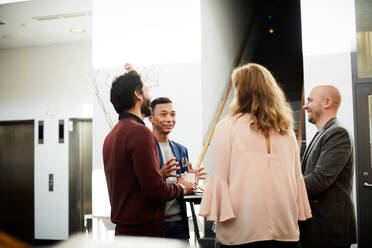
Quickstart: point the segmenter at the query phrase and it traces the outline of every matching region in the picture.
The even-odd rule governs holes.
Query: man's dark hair
[[[142,87],[143,89],[143,82],[142,82],[139,74],[136,71],[132,70],[118,77],[113,81],[110,94],[110,100],[114,107],[117,113],[122,113],[120,112],[126,111],[133,107],[135,104],[134,92],[137,91],[141,94],[143,94]]]
[[[169,98],[165,97],[159,97],[155,99],[151,102],[151,109],[153,114],[154,112],[154,110],[156,106],[157,105],[159,104],[172,103],[172,102]]]

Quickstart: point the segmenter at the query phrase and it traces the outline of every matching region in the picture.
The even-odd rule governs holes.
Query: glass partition
[[[355,5],[356,11],[356,17],[357,39],[357,52],[358,74],[358,78],[372,78],[372,13],[372,1],[368,0],[357,0]]]

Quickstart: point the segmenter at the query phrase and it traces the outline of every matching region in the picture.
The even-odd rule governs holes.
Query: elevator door
[[[34,120],[30,121],[0,122],[0,230],[26,242],[32,243],[34,236]]]
[[[70,119],[69,124],[69,200],[69,232],[70,234],[84,230],[84,214],[92,214],[92,123],[91,119]]]

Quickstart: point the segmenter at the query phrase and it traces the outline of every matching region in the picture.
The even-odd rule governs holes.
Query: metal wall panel
[[[14,122],[0,122],[0,229],[26,242],[32,243],[34,238],[34,121],[16,121]]]
[[[91,120],[85,120],[73,119],[69,121],[72,128],[69,133],[69,233],[79,232],[84,230],[84,214],[92,214],[92,124]]]

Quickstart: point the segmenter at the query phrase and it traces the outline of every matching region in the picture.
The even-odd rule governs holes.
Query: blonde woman
[[[232,76],[232,81],[235,88],[235,97],[230,107],[231,115],[219,122],[216,128],[214,138],[213,165],[211,176],[202,200],[199,215],[217,222],[216,239],[221,243],[221,247],[299,247],[299,231],[298,222],[312,217],[300,164],[299,151],[293,129],[293,121],[292,112],[283,92],[272,75],[265,67],[254,63],[250,63],[234,70]]]

